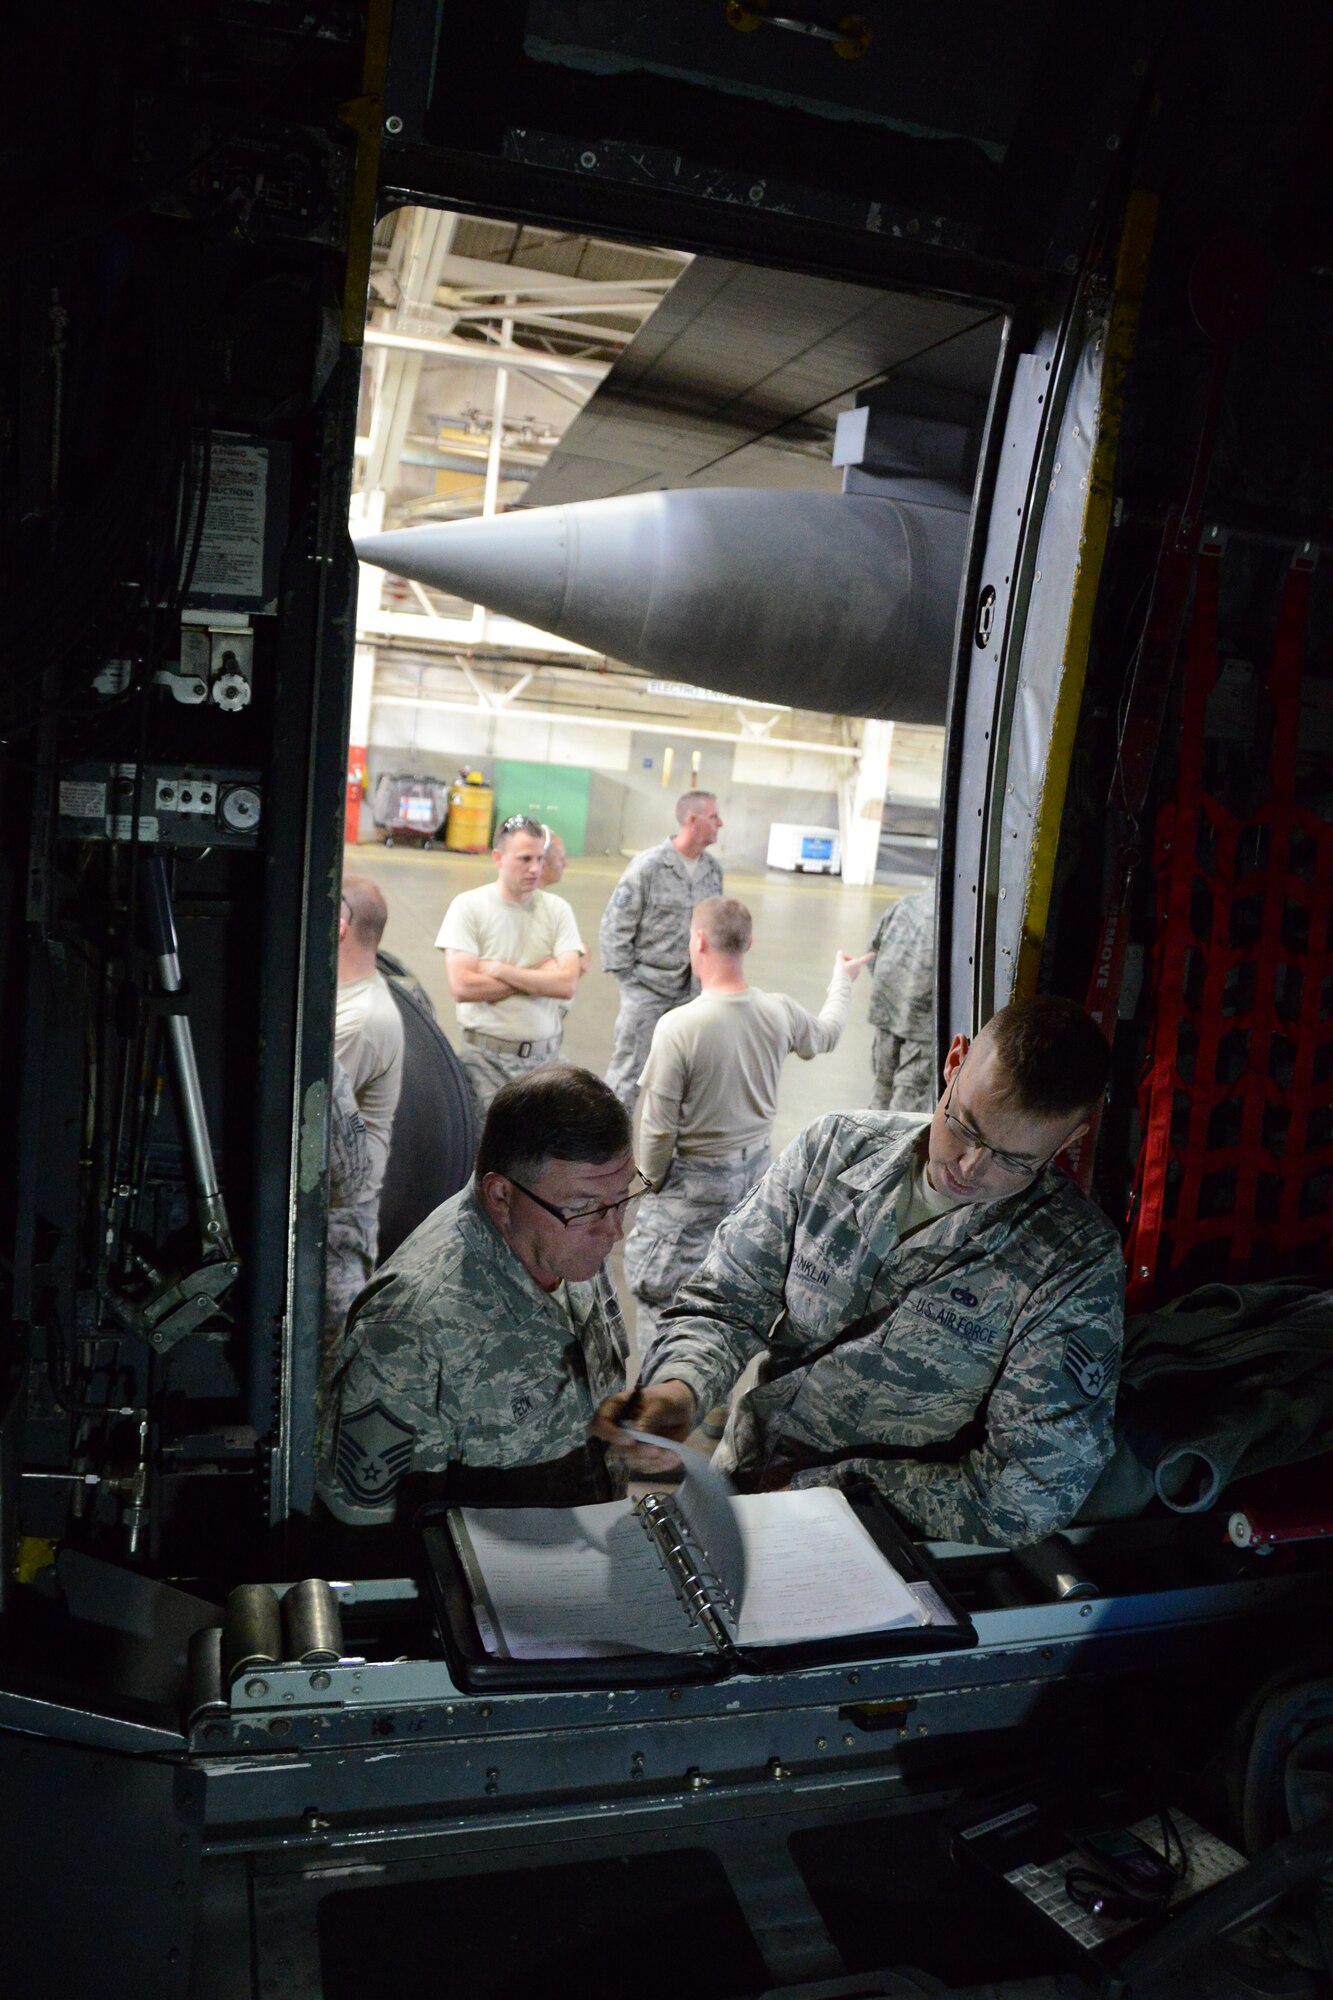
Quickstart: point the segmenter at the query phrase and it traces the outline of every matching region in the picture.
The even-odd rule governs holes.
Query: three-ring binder
[[[758,1637],[748,1573],[744,1606],[733,1605],[709,1555],[702,1524],[680,1506],[680,1495],[660,1494],[575,1509],[430,1507],[418,1517],[428,1583],[454,1682],[462,1691],[655,1686],[793,1671],[851,1661],[934,1653],[977,1644],[976,1630],[921,1547],[910,1540],[878,1495],[868,1488],[838,1497],[920,1613],[919,1622]],[[673,1638],[637,1639],[622,1621],[615,1635],[583,1628],[586,1644],[577,1638],[585,1600],[554,1596],[550,1628],[535,1627],[530,1616],[510,1625],[513,1601],[498,1594],[502,1572],[494,1570],[496,1536],[512,1550],[532,1548],[533,1580],[552,1570],[543,1548],[568,1548],[551,1526],[588,1515],[586,1549],[603,1582],[614,1590],[616,1523],[629,1535],[623,1553],[637,1543],[663,1594],[663,1605],[646,1613],[654,1629]],[[736,1506],[782,1508],[794,1495],[742,1496]],[[789,1546],[795,1580],[808,1565],[798,1534]],[[479,1531],[489,1539],[482,1561],[472,1537]],[[614,1604],[617,1598],[594,1595],[594,1604]],[[501,1526],[512,1515],[512,1535]]]
[[[698,1558],[708,1561],[708,1551],[693,1540],[687,1527],[674,1512],[669,1501],[656,1494],[646,1494],[635,1503],[635,1511],[652,1536],[665,1569],[692,1624],[700,1625],[720,1655],[734,1663],[739,1663],[739,1649],[722,1616],[724,1609],[734,1619],[740,1610],[730,1599],[716,1571],[702,1567]]]

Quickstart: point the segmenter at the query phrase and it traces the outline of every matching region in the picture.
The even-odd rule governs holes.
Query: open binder
[[[420,1516],[430,1587],[451,1671],[462,1689],[538,1686],[596,1687],[716,1678],[976,1644],[975,1628],[871,1488],[850,1496],[829,1487],[806,1491],[736,1496],[730,1502],[748,1558],[740,1597],[712,1559],[680,1496],[669,1493],[573,1509],[439,1507]]]

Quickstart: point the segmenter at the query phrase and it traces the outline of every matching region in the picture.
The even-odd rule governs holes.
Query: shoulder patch
[[[339,1421],[334,1453],[334,1471],[337,1482],[349,1498],[366,1506],[380,1505],[390,1498],[410,1467],[416,1439],[415,1430],[390,1413],[379,1399]]]
[[[615,890],[611,899],[611,907],[623,907],[632,900],[632,890],[629,884],[622,881]]]
[[[1090,1399],[1095,1399],[1103,1394],[1113,1374],[1114,1355],[1110,1351],[1100,1354],[1095,1353],[1082,1333],[1073,1333],[1066,1340],[1063,1361],[1063,1366]]]

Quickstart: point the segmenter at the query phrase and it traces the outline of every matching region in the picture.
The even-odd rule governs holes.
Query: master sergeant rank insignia
[[[335,1476],[348,1497],[366,1506],[383,1505],[410,1468],[416,1437],[415,1430],[391,1414],[378,1400],[340,1420],[334,1455]]]

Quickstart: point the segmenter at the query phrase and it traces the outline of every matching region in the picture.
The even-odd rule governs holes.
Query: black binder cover
[[[788,1645],[736,1649],[734,1664],[702,1637],[698,1652],[664,1654],[634,1652],[592,1659],[510,1660],[488,1653],[473,1615],[472,1594],[448,1524],[449,1504],[428,1506],[416,1517],[425,1551],[425,1576],[454,1684],[467,1693],[551,1688],[596,1689],[720,1680],[737,1673],[760,1674],[965,1648],[976,1645],[979,1637],[968,1615],[948,1591],[925,1551],[907,1537],[880,1496],[870,1487],[848,1489],[845,1495],[881,1552],[908,1586],[929,1586],[948,1614],[949,1623],[905,1626]]]

